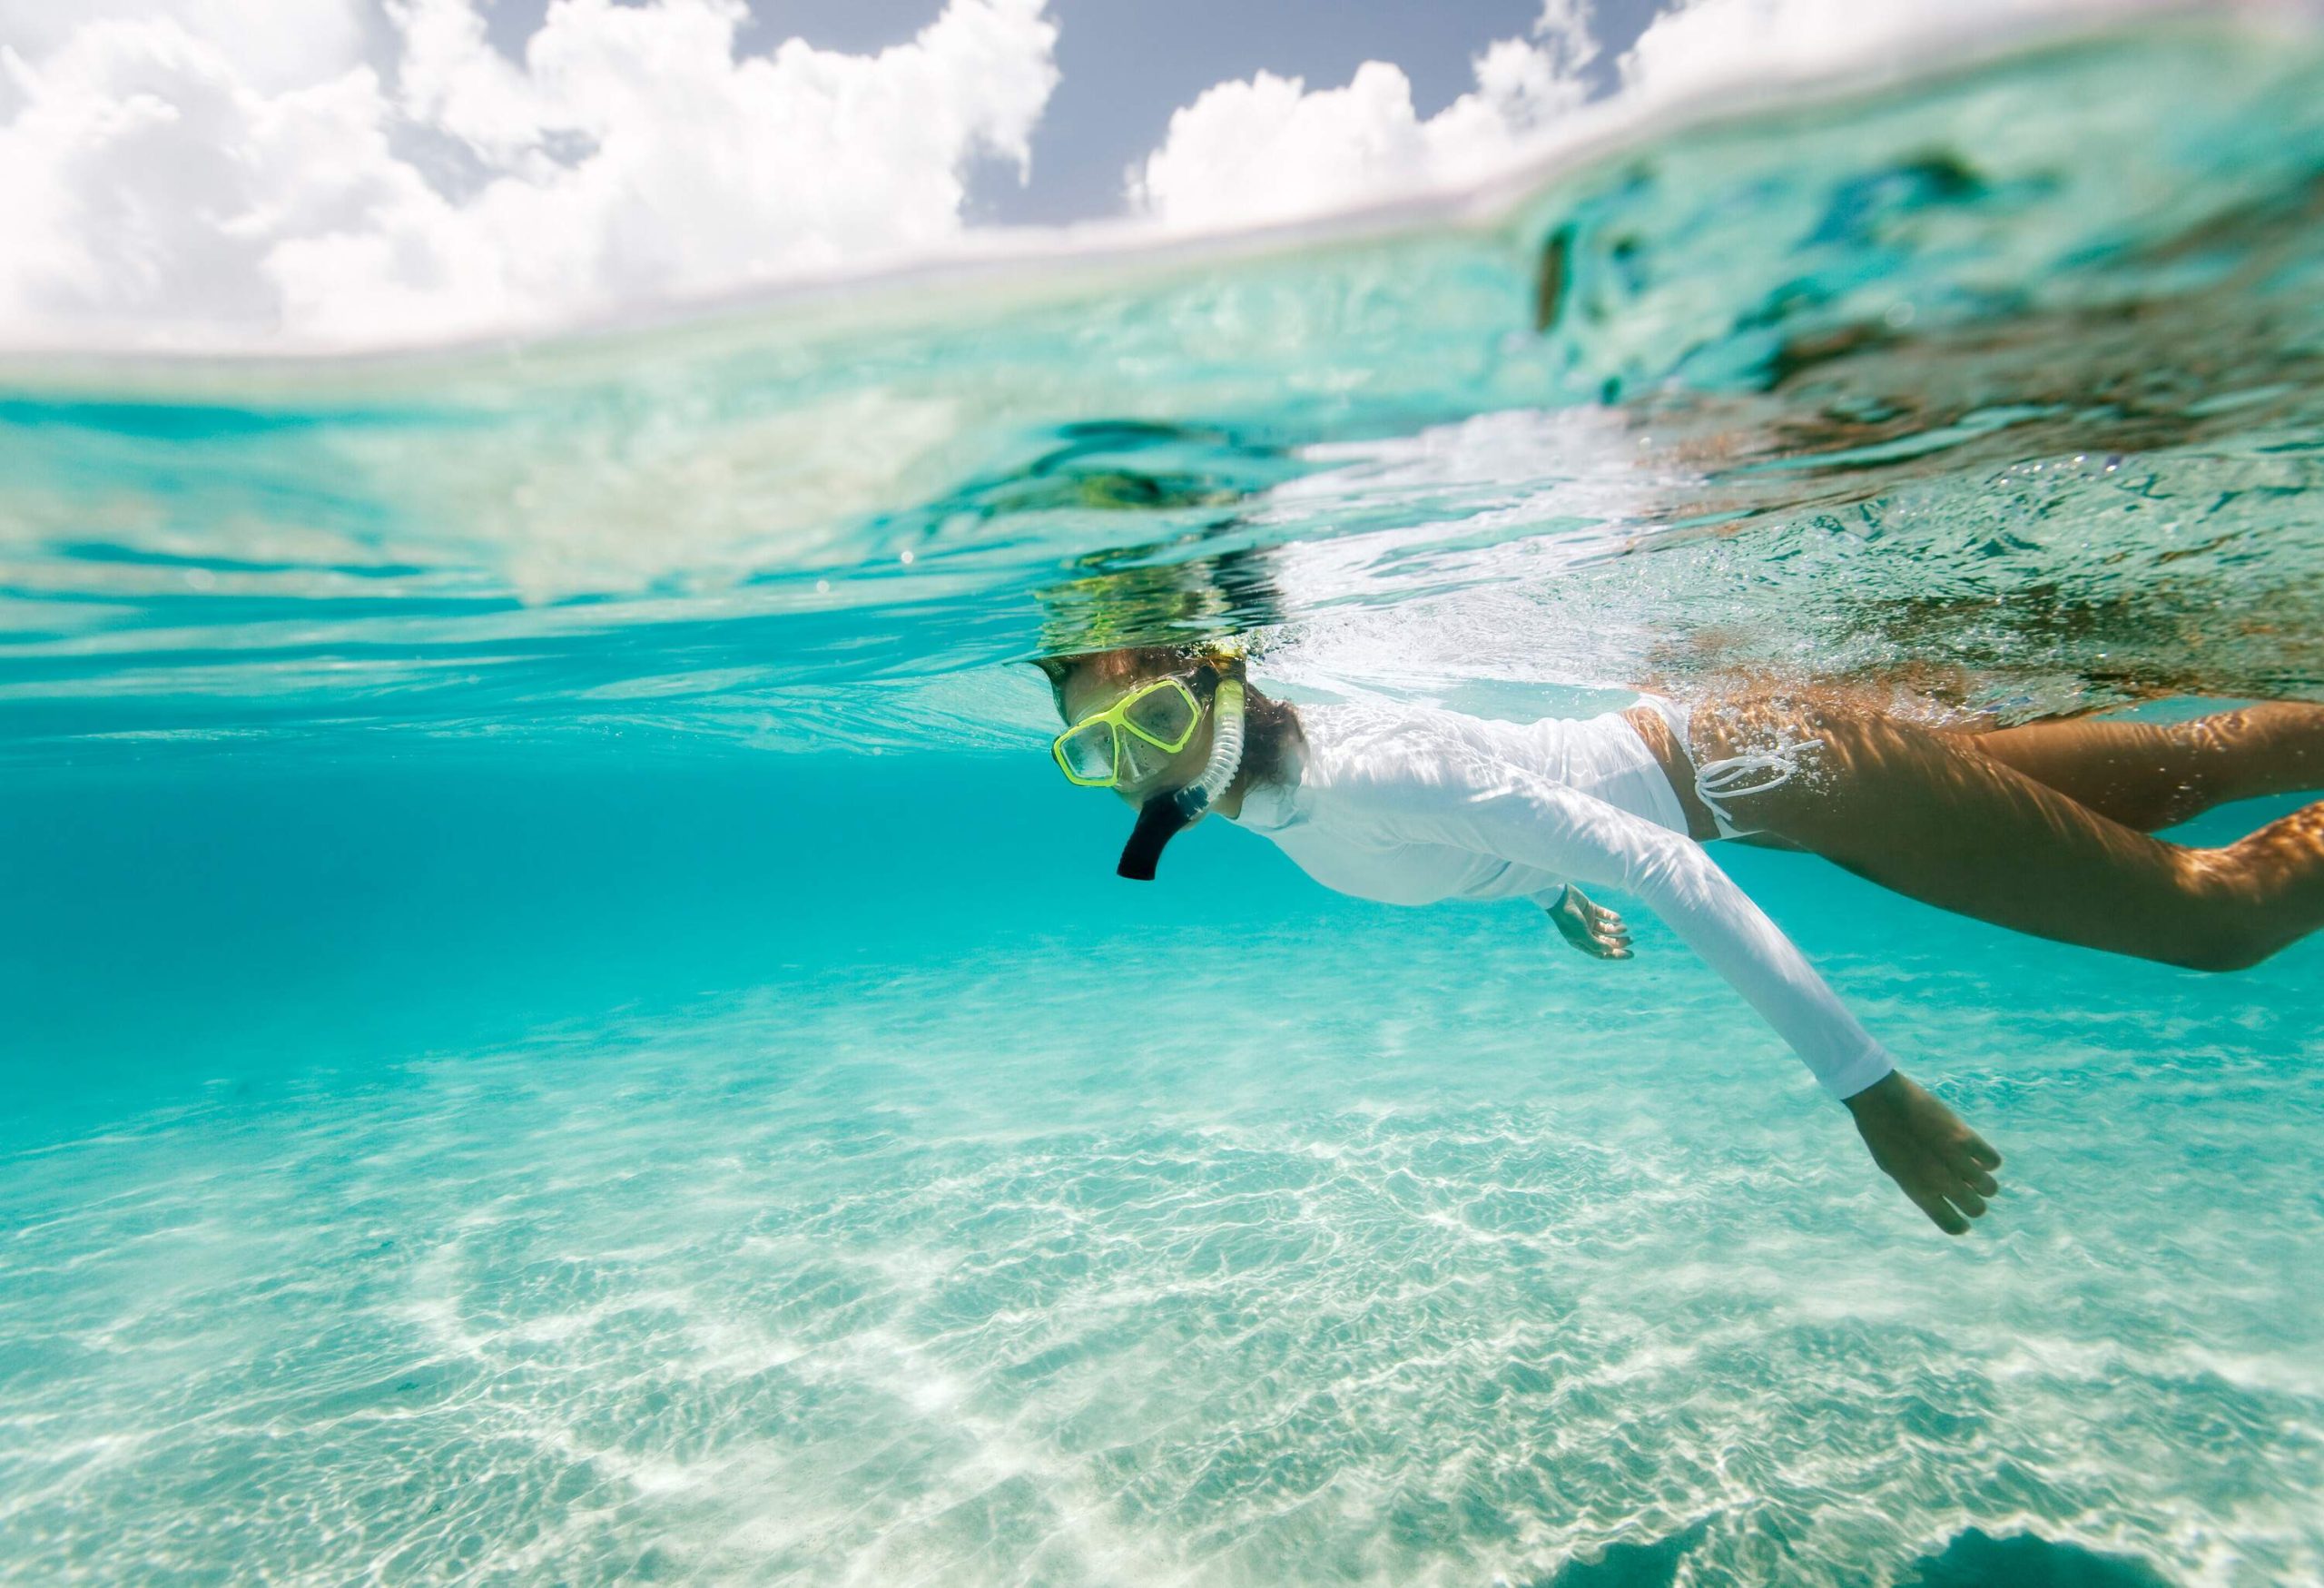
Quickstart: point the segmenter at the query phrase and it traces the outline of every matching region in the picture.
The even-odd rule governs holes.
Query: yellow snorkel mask
[[[1083,787],[1116,787],[1140,781],[1189,744],[1200,722],[1202,707],[1193,690],[1181,678],[1169,677],[1142,686],[1102,711],[1087,715],[1053,740],[1052,755],[1068,781]]]
[[[1202,719],[1203,706],[1195,688],[1183,679],[1172,676],[1140,686],[1103,710],[1083,718],[1053,740],[1052,755],[1068,779],[1078,786],[1118,787],[1140,781],[1189,745]],[[1214,738],[1203,773],[1191,784],[1147,798],[1118,866],[1118,874],[1136,880],[1152,880],[1162,847],[1177,833],[1199,819],[1231,784],[1241,765],[1245,739],[1245,693],[1239,661],[1229,664],[1234,674],[1222,676],[1217,664],[1205,664],[1196,680],[1216,680],[1210,689]]]

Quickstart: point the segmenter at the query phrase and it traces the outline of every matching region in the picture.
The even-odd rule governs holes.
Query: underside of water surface
[[[1389,908],[1326,894],[1253,835],[1210,824],[1143,891],[1109,875],[1128,812],[1056,778],[1038,656],[1243,635],[1265,686],[1295,701],[1396,698],[1521,719],[1743,688],[1846,690],[1946,725],[2324,695],[2324,38],[2267,13],[2126,21],[1873,84],[1615,126],[1512,186],[1313,233],[934,273],[542,342],[343,362],[16,362],[0,377],[0,1578],[34,1582],[2195,1584],[2324,1581],[2324,958],[2310,942],[2249,972],[2210,977],[2030,940],[1907,902],[1806,855],[1718,853],[1880,1038],[2009,1157],[2008,1191],[1968,1241],[1930,1232],[1750,1011],[1641,911],[1635,963],[1582,961],[1523,907]],[[2291,801],[2221,808],[2174,839],[2226,843]]]

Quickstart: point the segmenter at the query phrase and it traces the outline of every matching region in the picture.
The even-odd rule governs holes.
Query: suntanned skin
[[[1800,761],[1805,774],[1781,787],[1724,801],[1738,824],[1757,827],[1924,902],[2034,935],[2194,969],[2222,972],[2252,966],[2324,924],[2324,801],[2296,812],[2228,846],[2198,849],[2153,838],[2143,829],[2185,820],[2221,801],[2324,787],[2324,707],[2281,703],[2171,725],[2097,721],[2043,724],[1983,734],[1946,734],[1846,704],[1744,698],[1697,708],[1689,750],[1701,762],[1783,741],[1816,738],[1821,745]]]
[[[2173,725],[2079,720],[1971,734],[1936,731],[1838,699],[1743,695],[1709,701],[1693,709],[1683,758],[1659,715],[1631,714],[1679,793],[1699,840],[1717,833],[1693,789],[1690,765],[1812,739],[1797,776],[1776,788],[1722,801],[1732,820],[1924,902],[2024,932],[2191,968],[2225,972],[2254,964],[2324,925],[2324,801],[2310,804],[2230,845],[2210,849],[2174,844],[2148,835],[2225,801],[2324,788],[2324,706],[2277,702]],[[2001,1156],[1951,1110],[1899,1070],[1845,1100],[1874,1161],[1940,1229],[1962,1235],[1996,1193]],[[1571,889],[1548,912],[1562,936],[1593,958],[1630,959],[1630,938],[1619,917]],[[1076,668],[1059,686],[1067,721],[1103,708],[1150,675],[1103,656]],[[1141,784],[1117,791],[1130,804],[1198,776],[1210,748],[1207,720],[1182,752]],[[1222,814],[1238,814],[1250,783],[1246,771],[1217,803]]]
[[[2224,848],[2199,849],[2149,837],[2148,830],[2186,820],[2221,802],[2324,787],[2324,706],[2276,703],[2176,725],[2090,721],[2042,724],[1981,734],[1945,734],[1845,704],[1749,698],[1712,703],[1692,714],[1689,752],[1699,762],[1813,737],[1822,746],[1802,760],[1810,774],[1767,792],[1725,801],[1730,816],[1919,901],[2023,932],[2191,968],[2222,972],[2251,966],[2324,924],[2324,801],[2309,805]],[[1846,1101],[1875,1160],[1941,1228],[1961,1234],[1994,1192],[1998,1156],[1947,1109],[1898,1072]]]

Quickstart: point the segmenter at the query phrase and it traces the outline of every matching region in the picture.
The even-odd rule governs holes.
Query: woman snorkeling
[[[2222,801],[2324,787],[2324,706],[2270,704],[2173,725],[2075,719],[1978,733],[1937,731],[1860,705],[1797,697],[1737,696],[1689,706],[1653,695],[1598,718],[1515,724],[1413,706],[1292,705],[1258,694],[1230,650],[1139,646],[1042,659],[1067,729],[1052,745],[1057,763],[1074,784],[1112,789],[1140,810],[1119,871],[1149,879],[1168,839],[1211,811],[1266,835],[1311,877],[1339,892],[1389,903],[1523,897],[1541,905],[1576,946],[1608,960],[1630,957],[1620,916],[1590,902],[1573,884],[1615,887],[1642,900],[1761,1013],[1851,1114],[1876,1162],[1940,1228],[1960,1235],[1996,1192],[2000,1156],[1949,1109],[1904,1075],[1777,927],[1704,852],[1708,842],[1738,837],[1810,851],[1908,897],[2020,932],[2181,966],[2225,972],[2255,964],[2324,924],[2324,802],[2309,805],[2226,847],[2194,849],[2148,836]]]

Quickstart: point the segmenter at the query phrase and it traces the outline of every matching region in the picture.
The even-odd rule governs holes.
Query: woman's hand
[[[1931,1220],[1948,1234],[1964,1235],[1999,1189],[1993,1171],[2001,1166],[2001,1156],[1952,1110],[1901,1072],[1896,1071],[1845,1100],[1877,1167],[1891,1177]]]
[[[1593,957],[1610,960],[1627,960],[1633,957],[1629,932],[1618,912],[1594,904],[1577,888],[1568,884],[1555,904],[1547,906],[1545,912],[1560,933],[1578,950]]]

